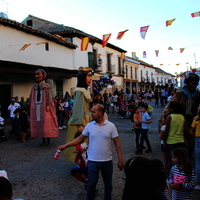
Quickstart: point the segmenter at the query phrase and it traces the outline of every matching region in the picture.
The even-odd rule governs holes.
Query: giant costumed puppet
[[[45,145],[50,145],[50,138],[54,138],[58,137],[58,132],[59,132],[56,113],[55,108],[52,97],[51,89],[49,84],[44,82],[47,75],[47,73],[42,69],[37,69],[35,72],[35,78],[36,84],[33,85],[30,96],[30,127],[31,137],[34,138],[41,137],[42,139],[42,146]]]
[[[74,138],[74,134],[75,134],[79,125],[84,126],[91,121],[90,110],[90,103],[92,100],[90,92],[88,88],[91,84],[92,78],[92,69],[88,67],[80,67],[78,71],[77,80],[77,86],[74,91],[74,101],[72,114],[68,122],[68,126],[67,137],[66,142],[72,141]],[[70,147],[65,150],[65,156],[67,161],[75,162],[74,161],[76,155],[72,152],[75,151],[75,147]]]

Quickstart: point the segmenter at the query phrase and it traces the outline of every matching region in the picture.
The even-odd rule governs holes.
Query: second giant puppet
[[[77,80],[77,86],[74,91],[74,101],[72,114],[69,120],[68,125],[68,129],[66,142],[72,141],[77,130],[77,127],[80,125],[84,126],[91,121],[90,110],[90,102],[92,101],[90,92],[88,88],[91,84],[92,78],[92,69],[87,67],[80,67],[78,71]],[[72,161],[73,163],[76,155],[72,152],[75,151],[75,147],[70,147],[65,150],[65,156],[67,161]]]
[[[53,138],[58,137],[58,132],[59,132],[56,113],[55,108],[52,97],[51,89],[49,84],[44,82],[47,75],[45,71],[42,69],[37,69],[35,72],[35,78],[36,84],[33,85],[30,96],[30,126],[31,136],[32,138],[41,137],[42,139],[42,144],[40,145],[50,145],[50,138]]]

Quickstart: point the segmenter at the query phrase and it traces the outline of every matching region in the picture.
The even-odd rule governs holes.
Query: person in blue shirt
[[[141,124],[141,130],[142,128],[141,133],[140,142],[138,151],[136,151],[136,153],[141,154],[142,154],[144,140],[146,142],[147,146],[147,150],[144,152],[148,153],[153,151],[152,150],[148,137],[148,133],[147,135],[149,127],[149,126],[152,121],[153,120],[150,120],[151,117],[149,115],[147,111],[148,110],[148,106],[145,102],[144,105],[143,103],[141,107],[142,115],[142,119],[140,120]]]

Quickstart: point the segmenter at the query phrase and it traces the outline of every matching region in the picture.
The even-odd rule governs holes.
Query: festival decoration
[[[167,49],[169,50],[173,50],[173,48],[171,46]]]
[[[166,27],[172,24],[175,20],[176,19],[174,19],[166,21]]]
[[[125,52],[121,52],[121,59],[125,59]]]
[[[48,42],[40,42],[38,43],[37,44],[37,45],[46,44]]]
[[[200,11],[198,12],[191,13],[191,16],[194,17],[200,17]]]
[[[143,58],[147,58],[146,51],[143,51]]]
[[[156,56],[157,58],[158,56],[159,50],[155,50]]]
[[[118,33],[117,39],[119,40],[124,36],[125,32],[129,31],[128,30],[128,29],[124,31]]]
[[[111,73],[108,77],[108,75],[101,76],[99,80],[97,80],[93,81],[93,93],[95,94],[99,92],[104,88],[106,88],[109,84],[112,85],[115,83],[112,78],[113,77]]]
[[[64,41],[68,40],[66,39],[68,38],[65,38],[57,34],[53,34],[59,38],[59,40]]]
[[[182,53],[183,52],[185,48],[180,48],[180,53]]]
[[[140,30],[140,34],[143,39],[145,39],[146,34],[148,30],[149,26],[143,26],[145,27],[141,27]]]
[[[102,43],[102,47],[103,49],[106,45],[111,35],[112,34],[106,34],[104,35],[103,36]]]
[[[90,37],[85,37],[81,39],[81,51],[86,51],[88,47],[88,45],[90,41]]]
[[[26,44],[18,51],[23,51],[24,50],[32,44]]]

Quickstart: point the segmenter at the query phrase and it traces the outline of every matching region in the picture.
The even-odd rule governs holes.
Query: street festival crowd
[[[99,191],[96,187],[98,180],[98,174],[100,170],[103,178],[105,190],[104,199],[108,200],[112,198],[112,177],[113,169],[111,147],[111,141],[115,146],[118,158],[118,168],[125,172],[122,200],[132,200],[134,195],[134,199],[170,199],[174,200],[187,199],[193,199],[193,189],[200,190],[200,94],[197,88],[199,77],[194,73],[189,73],[184,81],[185,85],[179,88],[165,87],[154,90],[144,91],[116,90],[112,93],[102,92],[100,91],[90,94],[88,87],[91,83],[92,79],[92,72],[90,68],[83,68],[81,67],[78,72],[77,81],[77,86],[72,97],[67,91],[63,96],[59,93],[53,98],[49,84],[45,82],[47,74],[42,68],[35,71],[35,78],[36,82],[33,86],[29,98],[25,100],[22,96],[20,102],[18,97],[12,97],[8,107],[11,129],[9,132],[9,138],[15,138],[17,142],[26,143],[31,138],[40,137],[42,140],[40,146],[47,146],[51,145],[51,138],[58,137],[59,130],[66,129],[67,133],[66,143],[57,147],[58,157],[61,150],[65,152],[66,161],[76,162],[71,172],[72,176],[83,183],[87,192],[87,200],[95,199],[95,194]],[[137,156],[131,158],[124,163],[121,146],[118,136],[118,132],[114,124],[109,121],[108,116],[109,112],[119,114],[119,118],[126,118],[132,121],[133,126],[131,127],[135,134],[136,152]],[[149,126],[153,112],[153,107],[147,104],[152,101],[155,102],[155,107],[162,106],[163,110],[158,121],[158,128],[161,147],[162,160],[154,159],[149,159],[143,156],[143,153],[151,153],[152,149],[148,137],[148,132]],[[0,200],[6,199],[12,199],[12,186],[5,170],[0,170]],[[3,116],[0,116],[0,140],[7,139],[4,129],[5,125]],[[144,145],[146,142],[147,150]],[[63,123],[67,121],[68,125]],[[51,131],[48,130],[51,125]]]

